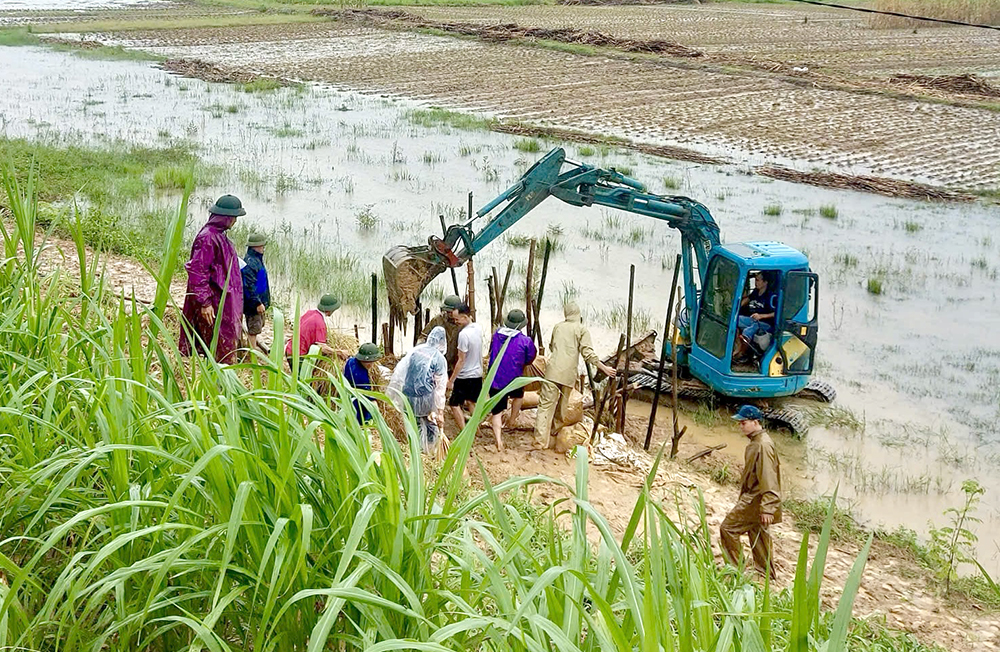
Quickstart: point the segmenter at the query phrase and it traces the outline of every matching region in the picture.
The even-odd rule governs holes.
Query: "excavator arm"
[[[695,255],[698,270],[705,270],[709,251],[720,242],[719,228],[705,206],[685,197],[667,197],[646,193],[643,184],[615,171],[567,161],[563,148],[556,148],[534,164],[518,182],[482,208],[468,222],[450,226],[443,239],[432,236],[424,247],[393,247],[382,259],[391,310],[399,317],[416,310],[416,299],[430,281],[449,267],[459,266],[494,241],[550,195],[575,207],[605,206],[665,221],[682,233],[682,248],[685,258],[685,283],[693,282],[690,255]],[[476,231],[473,226],[503,204],[503,208]]]

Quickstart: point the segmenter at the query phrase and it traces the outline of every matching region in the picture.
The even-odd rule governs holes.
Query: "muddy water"
[[[75,10],[129,7],[163,3],[169,0],[4,0],[0,6],[0,10],[6,11],[43,10],[47,11],[54,10]]]
[[[806,252],[822,278],[821,357],[816,375],[837,385],[843,423],[810,430],[796,484],[815,494],[830,493],[839,483],[841,496],[873,523],[926,530],[930,521],[941,526],[943,509],[961,503],[960,482],[973,477],[988,487],[979,512],[980,560],[1000,572],[995,554],[1000,531],[1000,439],[995,430],[1000,402],[1000,349],[990,331],[1000,322],[997,275],[1000,259],[996,207],[918,203],[767,181],[732,167],[685,164],[611,150],[588,156],[588,162],[628,169],[654,191],[685,194],[707,203],[722,226],[724,241],[779,239]],[[418,105],[407,100],[322,87],[249,94],[228,86],[173,77],[145,64],[91,61],[35,48],[0,48],[0,124],[7,135],[53,138],[63,142],[99,143],[117,140],[150,145],[184,141],[195,143],[206,161],[226,166],[218,186],[198,190],[193,206],[204,208],[223,190],[244,196],[251,225],[281,226],[310,244],[360,254],[359,276],[378,270],[381,253],[392,243],[417,244],[439,229],[438,214],[457,222],[472,190],[477,208],[500,192],[553,143],[541,143],[541,153],[516,150],[516,139],[488,132],[419,125],[406,113]],[[619,329],[607,327],[609,310],[624,304],[629,263],[636,264],[638,331],[647,324],[660,329],[677,237],[667,226],[652,220],[595,209],[577,209],[549,200],[510,231],[513,236],[555,236],[560,244],[549,270],[542,324],[553,325],[561,297],[575,297],[587,313],[600,349],[612,349]],[[513,259],[521,277],[527,252],[503,239],[477,257],[479,272]],[[363,311],[335,315],[342,327],[366,323]],[[441,277],[431,288],[430,301],[444,293],[451,281]],[[869,278],[881,281],[882,294],[867,291]],[[836,218],[820,216],[823,206],[836,208]],[[577,147],[567,146],[571,158],[581,158]],[[485,306],[486,287],[476,289]]]

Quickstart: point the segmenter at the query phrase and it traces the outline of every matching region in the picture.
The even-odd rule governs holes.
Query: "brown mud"
[[[246,84],[262,79],[271,79],[283,85],[290,84],[286,80],[276,77],[243,70],[239,70],[218,65],[197,59],[181,59],[176,58],[167,60],[157,66],[164,70],[185,77],[198,79],[210,82]]]

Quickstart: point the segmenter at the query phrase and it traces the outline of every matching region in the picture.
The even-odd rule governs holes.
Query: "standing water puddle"
[[[777,239],[806,252],[821,278],[821,342],[817,376],[835,384],[840,395],[828,427],[813,427],[806,439],[807,476],[797,482],[815,493],[831,493],[835,486],[872,522],[926,531],[930,519],[941,526],[943,509],[961,503],[960,482],[974,477],[987,488],[979,514],[980,560],[996,574],[1000,513],[1000,438],[995,431],[1000,403],[1000,347],[988,329],[1000,323],[997,275],[1000,267],[995,208],[983,205],[931,204],[777,182],[746,175],[737,168],[672,162],[612,149],[581,156],[578,146],[566,145],[570,157],[628,172],[655,192],[687,195],[706,203],[722,227],[724,241]],[[286,88],[251,94],[230,86],[174,77],[144,63],[91,61],[41,48],[0,48],[0,123],[5,134],[101,145],[119,141],[150,146],[182,142],[195,143],[205,162],[225,167],[214,187],[199,188],[193,200],[196,223],[216,195],[230,191],[244,198],[250,226],[282,229],[310,246],[352,255],[360,284],[380,266],[381,255],[391,244],[418,244],[440,231],[439,215],[459,222],[471,189],[477,209],[507,187],[555,142],[534,144],[484,130],[459,130],[437,122],[415,102],[321,87]],[[548,276],[542,324],[553,325],[561,298],[573,297],[583,306],[600,351],[612,350],[623,327],[613,321],[624,309],[630,262],[636,264],[636,331],[661,328],[678,236],[663,223],[622,213],[571,207],[550,199],[475,259],[480,277],[514,259],[516,276],[523,278],[526,256],[522,235],[558,241]],[[335,313],[341,327],[368,323],[361,309]],[[451,280],[442,275],[429,289],[427,305],[446,292]],[[869,292],[869,280],[881,283],[881,294]],[[173,197],[150,198],[150,202],[175,203]],[[476,291],[485,305],[484,283]]]

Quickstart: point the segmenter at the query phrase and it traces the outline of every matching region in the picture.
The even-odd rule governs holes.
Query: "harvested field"
[[[892,197],[901,197],[911,199],[939,201],[974,201],[976,196],[963,193],[953,192],[926,185],[873,176],[852,176],[826,172],[801,172],[783,166],[767,165],[754,168],[756,174],[785,181],[808,184],[822,187],[870,192]]]
[[[238,71],[331,83],[336,87],[395,94],[548,128],[569,129],[699,152],[705,156],[753,163],[773,162],[802,169],[817,168],[841,174],[883,176],[939,186],[988,189],[1000,186],[1000,115],[996,111],[919,101],[903,101],[882,93],[817,88],[810,79],[757,71],[690,65],[695,59],[664,57],[638,60],[580,56],[551,50],[366,27],[347,21],[321,23],[129,32],[105,37],[111,42],[136,46],[170,57],[195,58]],[[686,8],[649,7],[646,11],[690,11]],[[767,23],[766,9],[760,9],[757,21]],[[577,8],[545,8],[551,11],[576,12]],[[488,16],[497,11],[476,9]],[[543,78],[530,71],[545,70]]]

